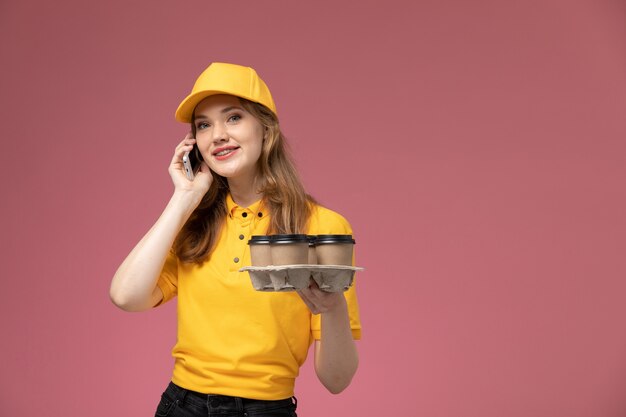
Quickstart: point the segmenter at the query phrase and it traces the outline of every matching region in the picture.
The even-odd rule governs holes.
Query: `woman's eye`
[[[201,122],[203,123],[198,123],[196,127],[198,130],[202,130],[207,128],[209,126],[208,123]]]
[[[241,119],[241,116],[237,114],[230,116],[228,120],[231,121],[235,122]]]

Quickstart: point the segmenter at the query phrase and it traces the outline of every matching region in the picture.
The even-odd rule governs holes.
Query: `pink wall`
[[[297,386],[301,416],[382,416],[391,415],[487,417],[618,417],[626,414],[626,256],[626,143],[626,8],[623,2],[605,0],[505,2],[497,1],[226,2],[9,1],[0,4],[2,181],[2,265],[0,416],[151,416],[171,373],[170,349],[175,341],[175,303],[148,313],[131,314],[118,311],[108,300],[109,281],[120,262],[158,216],[173,189],[166,170],[173,149],[187,129],[172,119],[175,108],[210,61],[235,62],[255,67],[272,88],[283,123],[310,193],[351,220],[357,235],[358,264],[366,267],[359,289],[365,338],[359,344],[362,364],[352,385],[340,397],[325,393],[307,362]]]

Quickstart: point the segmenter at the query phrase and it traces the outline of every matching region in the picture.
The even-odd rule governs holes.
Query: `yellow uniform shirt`
[[[181,387],[199,392],[268,400],[284,399],[293,396],[295,379],[313,341],[321,337],[321,321],[319,315],[312,315],[296,292],[261,292],[253,290],[248,272],[237,272],[240,268],[250,265],[250,252],[247,243],[251,236],[266,234],[269,223],[268,215],[263,212],[260,201],[247,208],[237,206],[229,195],[227,199],[228,215],[214,250],[208,261],[201,265],[180,263],[172,252],[167,259],[157,284],[164,294],[163,303],[178,295],[178,338],[172,352],[175,362],[172,381]],[[310,219],[308,234],[353,234],[350,225],[342,216],[321,206],[315,206]],[[361,328],[354,284],[345,294],[353,337],[359,340]]]

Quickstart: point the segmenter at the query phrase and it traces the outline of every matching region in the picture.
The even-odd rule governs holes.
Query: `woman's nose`
[[[228,140],[228,138],[225,127],[218,123],[214,125],[213,130],[213,141],[215,142],[219,142]]]

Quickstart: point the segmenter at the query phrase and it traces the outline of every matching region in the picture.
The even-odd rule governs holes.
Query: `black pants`
[[[206,417],[210,416],[271,417],[296,417],[296,411],[297,401],[295,397],[282,400],[256,400],[222,395],[202,394],[182,388],[170,382],[162,397],[154,417]]]

